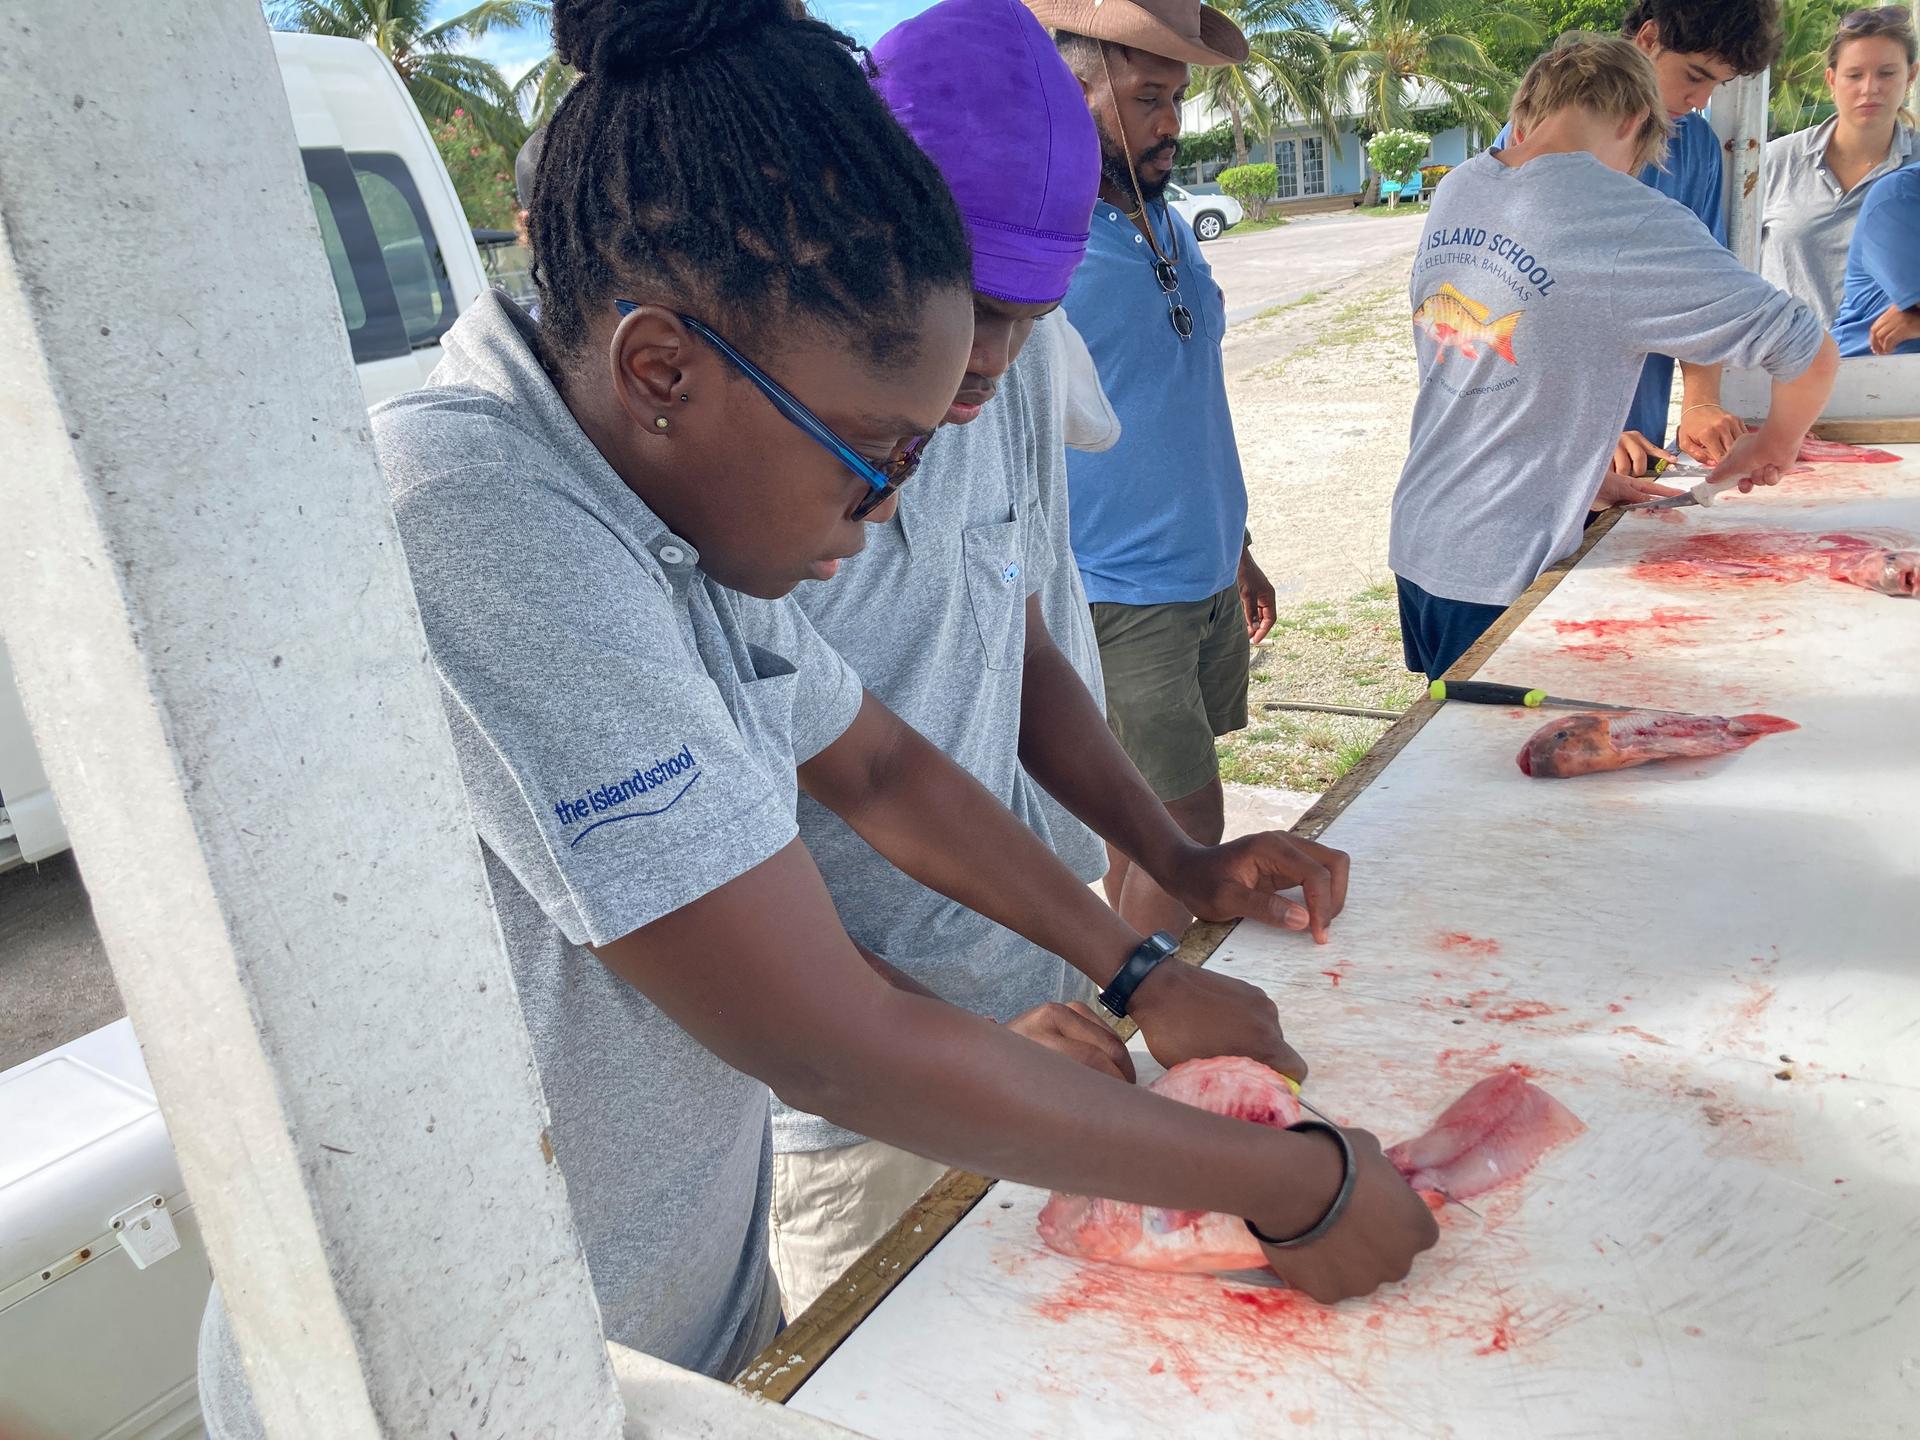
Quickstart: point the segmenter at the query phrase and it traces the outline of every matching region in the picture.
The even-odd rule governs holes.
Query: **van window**
[[[317,148],[301,150],[311,196],[356,364],[409,355],[411,344],[377,236],[345,150]]]
[[[446,262],[413,178],[399,155],[355,151],[349,156],[412,347],[437,344],[457,314]]]

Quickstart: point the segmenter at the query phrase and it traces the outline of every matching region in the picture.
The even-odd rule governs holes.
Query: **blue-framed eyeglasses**
[[[881,466],[860,455],[793,395],[704,323],[683,313],[678,318],[733,365],[774,405],[781,415],[832,454],[870,488],[868,493],[854,508],[850,518],[862,519],[895,493],[915,474],[930,436],[921,434],[907,441]],[[638,303],[616,298],[614,305],[623,318],[639,308]]]

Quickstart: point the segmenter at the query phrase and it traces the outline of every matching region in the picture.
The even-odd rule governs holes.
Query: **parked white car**
[[[1244,210],[1239,201],[1225,194],[1195,194],[1171,183],[1165,191],[1169,206],[1188,221],[1200,241],[1212,241],[1244,219]]]
[[[440,339],[456,317],[488,287],[481,260],[455,190],[427,129],[397,74],[378,52],[356,40],[276,33],[273,40],[318,222],[367,405],[420,386],[441,357]],[[6,649],[0,644],[0,870],[50,857],[68,848],[68,838],[16,694]]]

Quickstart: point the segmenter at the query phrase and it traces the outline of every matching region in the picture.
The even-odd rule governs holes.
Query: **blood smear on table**
[[[1914,543],[1908,536],[1888,531],[1815,535],[1805,532],[1758,530],[1704,533],[1652,549],[1630,572],[1637,579],[1654,583],[1709,587],[1761,584],[1792,584],[1812,578],[1828,578],[1831,557],[1853,551],[1908,548]]]

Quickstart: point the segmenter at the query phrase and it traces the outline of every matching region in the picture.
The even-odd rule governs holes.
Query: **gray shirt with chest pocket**
[[[897,519],[870,529],[866,547],[829,582],[803,584],[793,597],[823,637],[849,661],[867,688],[1025,820],[1082,879],[1096,879],[1106,866],[1100,841],[1027,777],[1018,760],[1027,599],[1032,594],[1076,671],[1098,691],[1097,652],[1067,542],[1065,456],[1054,386],[1058,351],[1042,320],[977,420],[938,431],[914,480],[902,490]],[[834,814],[801,796],[799,827],[851,936],[953,1005],[1003,1020],[1046,1001],[1091,999],[1086,978],[1031,942],[925,887],[892,866]],[[783,1153],[851,1144],[863,1137],[775,1102],[774,1144]]]

